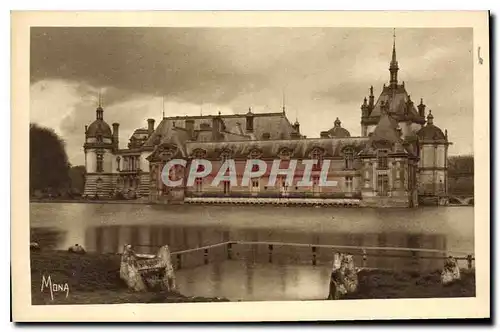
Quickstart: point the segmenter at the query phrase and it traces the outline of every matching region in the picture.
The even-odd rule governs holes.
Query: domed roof
[[[328,133],[330,137],[338,137],[336,138],[350,137],[350,135],[349,131],[344,128],[341,127],[341,122],[337,117],[334,123],[334,127],[329,130]]]
[[[97,116],[96,120],[92,123],[91,123],[87,129],[86,134],[87,137],[94,137],[101,136],[104,138],[112,138],[112,131],[110,127],[103,119],[103,109],[99,106],[96,111],[97,115]]]
[[[420,139],[427,140],[447,140],[446,136],[441,129],[433,124],[433,118],[434,118],[431,112],[432,111],[429,111],[429,115],[427,117],[427,124],[418,131],[417,134]]]

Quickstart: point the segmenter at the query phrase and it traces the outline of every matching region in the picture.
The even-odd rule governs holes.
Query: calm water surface
[[[167,244],[175,251],[228,241],[264,241],[363,246],[404,247],[435,249],[459,252],[463,255],[474,252],[474,220],[473,207],[444,207],[409,209],[383,209],[252,206],[158,206],[114,204],[50,203],[30,203],[31,238],[45,247],[64,249],[75,243],[83,244],[86,250],[100,252],[120,252],[124,244],[157,246]],[[319,248],[314,255],[317,266],[312,265],[313,255],[310,248],[306,248],[259,245],[235,245],[232,249],[232,260],[227,260],[227,248],[223,247],[211,250],[207,258],[200,252],[183,256],[183,268],[177,271],[179,290],[187,295],[218,296],[234,299],[257,300],[284,300],[324,298],[327,291],[332,255],[332,250]],[[426,258],[437,254],[417,254],[421,259],[413,259],[410,253],[391,252],[399,257],[368,257],[367,266],[381,268],[415,268],[421,270],[439,268],[443,263],[439,260]],[[154,253],[154,247],[138,247],[139,252]],[[362,264],[360,256],[355,258],[357,265]]]

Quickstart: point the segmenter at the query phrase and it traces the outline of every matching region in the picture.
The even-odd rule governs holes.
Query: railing
[[[223,193],[224,192],[211,192],[206,191],[202,192],[187,192],[185,196],[188,197],[195,197],[218,198],[313,198],[317,199],[319,198],[342,199],[361,199],[361,194],[357,192],[349,193],[324,193],[320,192],[316,193],[308,192],[290,192],[284,193],[274,192],[258,191],[260,192],[243,191]]]
[[[188,268],[208,264],[218,259],[223,260],[233,260],[238,254],[235,246],[251,247],[256,248],[259,246],[267,246],[266,250],[257,252],[263,256],[266,256],[269,263],[273,263],[275,257],[279,255],[275,250],[280,247],[289,247],[286,251],[280,255],[289,255],[292,247],[302,249],[306,248],[310,249],[309,253],[303,252],[294,253],[301,256],[303,264],[305,262],[314,266],[323,263],[331,263],[331,254],[332,250],[338,250],[344,253],[350,254],[361,259],[360,264],[363,268],[367,268],[368,264],[368,258],[393,258],[412,259],[414,263],[422,259],[428,259],[443,260],[450,256],[454,257],[459,261],[467,261],[467,269],[472,269],[475,258],[472,254],[464,252],[459,252],[435,249],[418,248],[396,247],[358,246],[321,244],[295,243],[258,241],[228,241],[220,243],[177,251],[172,252],[171,255],[176,269]],[[136,245],[139,247],[160,247],[149,245]],[[153,255],[137,255],[150,258]],[[427,256],[421,256],[420,253],[427,254]],[[411,255],[405,255],[401,253],[407,253]],[[254,256],[256,251],[251,252]],[[189,256],[195,254],[197,256]]]

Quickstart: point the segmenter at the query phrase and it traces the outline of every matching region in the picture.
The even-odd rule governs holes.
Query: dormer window
[[[280,150],[279,154],[279,158],[283,160],[289,160],[292,153],[292,151],[291,150],[287,148],[284,148]]]
[[[96,137],[97,143],[102,143],[103,142],[103,138],[102,135],[97,135]]]
[[[227,150],[225,150],[221,153],[220,158],[221,156],[221,160],[223,163],[226,162],[229,158],[230,160],[231,154],[231,152]]]
[[[323,153],[320,149],[316,148],[311,152],[311,157],[315,162],[315,164],[313,164],[313,171],[317,171],[321,170],[321,166],[323,162]]]
[[[377,168],[380,169],[388,169],[388,151],[386,150],[378,150],[377,155],[377,164],[378,164]]]

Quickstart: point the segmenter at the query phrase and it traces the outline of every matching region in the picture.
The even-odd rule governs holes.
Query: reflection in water
[[[253,264],[247,261],[237,261],[231,260],[185,270],[177,271],[176,280],[180,293],[190,296],[217,296],[235,300],[302,300],[325,299],[327,295],[330,272],[330,266],[314,266],[288,265],[284,270],[274,264],[264,263]],[[207,274],[212,274],[216,272],[220,275],[207,278]]]
[[[31,203],[31,238],[45,248],[65,249],[76,243],[83,244],[87,250],[103,253],[120,252],[125,244],[130,243],[141,253],[155,253],[159,246],[168,244],[173,252],[228,241],[251,241],[341,245],[372,247],[405,247],[433,249],[473,253],[473,207],[406,209],[349,209],[293,207],[225,207],[209,206],[155,207],[142,205],[100,204],[65,204]],[[327,248],[296,247],[275,245],[244,245],[235,244],[232,248],[232,260],[227,260],[228,254],[226,246],[209,250],[207,266],[202,251],[182,256],[182,269],[177,271],[180,288],[187,295],[228,297],[234,299],[275,299],[324,298],[332,262],[333,252]],[[442,267],[442,261],[437,259],[417,259],[424,257],[437,257],[439,254],[382,251],[376,252],[371,251],[366,262],[366,267],[429,270]],[[361,251],[353,252],[356,266],[363,266]]]

